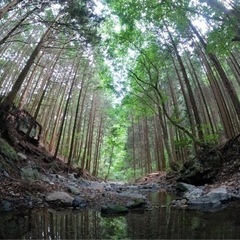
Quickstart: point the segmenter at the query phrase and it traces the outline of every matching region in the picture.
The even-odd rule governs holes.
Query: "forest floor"
[[[130,184],[107,182],[92,176],[86,172],[82,172],[80,168],[70,167],[60,159],[54,159],[43,146],[36,146],[24,140],[17,132],[13,126],[8,126],[8,137],[11,141],[12,148],[0,137],[0,211],[7,211],[22,208],[51,206],[52,207],[87,207],[94,208],[99,210],[104,206],[115,204],[132,207],[143,206],[142,204],[145,200],[145,208],[148,204],[142,192],[163,190],[170,191],[175,191],[176,182],[179,180],[179,173],[156,172],[143,177]],[[220,159],[223,163],[217,167],[217,172],[213,172],[214,176],[214,180],[208,183],[203,183],[205,191],[222,186],[226,187],[229,193],[240,198],[240,145],[238,137],[228,142],[222,147],[206,153],[201,153],[199,158]],[[209,168],[207,168],[207,174],[213,178],[209,172]],[[211,169],[215,170],[214,167],[214,161]],[[189,166],[185,166],[187,170]],[[53,192],[56,196],[52,196]]]

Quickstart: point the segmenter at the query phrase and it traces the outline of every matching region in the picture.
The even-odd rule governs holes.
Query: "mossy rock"
[[[21,168],[21,178],[24,180],[31,182],[37,180],[39,177],[39,173],[37,169],[33,169],[33,168],[29,166],[25,166],[27,167]]]
[[[219,169],[216,167],[215,168],[210,161],[209,164],[203,163],[197,159],[193,159],[195,160],[190,160],[184,164],[181,170],[177,179],[178,182],[184,182],[189,184],[198,185],[210,184],[210,183],[214,182],[215,179],[217,175]]]
[[[1,155],[9,160],[14,162],[18,160],[18,158],[17,154],[13,148],[4,140],[1,137],[0,140],[0,155]]]

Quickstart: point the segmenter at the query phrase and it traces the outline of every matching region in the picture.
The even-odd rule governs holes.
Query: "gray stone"
[[[132,209],[141,208],[145,207],[147,203],[146,200],[142,199],[136,199],[132,201],[129,201],[126,206],[127,208]]]
[[[20,159],[25,160],[27,160],[27,156],[20,152],[18,152],[17,155]]]
[[[127,192],[122,192],[117,194],[122,197],[131,198],[137,200],[145,200],[146,202],[146,196],[140,194],[129,192],[125,191]]]
[[[187,191],[190,192],[196,189],[196,186],[189,184],[181,182],[178,182],[176,186],[177,189],[182,191],[185,192]]]
[[[68,175],[68,179],[71,180],[76,180],[75,175],[74,177],[74,173],[69,173]]]
[[[27,166],[22,168],[21,169],[21,177],[22,179],[27,181],[31,181],[31,182],[36,180],[39,179],[39,173],[37,169],[33,169],[31,166]]]
[[[196,189],[192,189],[191,191],[187,192],[184,193],[184,197],[188,199],[196,199],[202,196],[203,194],[203,190],[198,188],[194,188]]]
[[[105,191],[104,190],[105,185],[104,187],[105,184],[104,183],[94,182],[92,182],[90,186],[92,189],[97,190],[101,192]]]
[[[219,200],[220,202],[224,202],[230,200],[231,198],[231,197],[228,193],[226,187],[219,187],[219,188],[211,190],[206,196],[208,196],[212,198],[213,199]]]
[[[61,205],[72,206],[72,205],[74,198],[69,195],[68,193],[64,192],[56,191],[51,193],[46,197],[46,201],[50,203],[54,203],[59,204]]]
[[[188,204],[187,205],[188,201],[189,200],[182,198],[184,199],[176,199],[171,201],[171,206],[181,209],[183,209],[187,208]]]
[[[128,187],[129,190],[134,190],[132,191],[136,190],[139,190],[140,187],[138,186],[131,185],[129,186]]]
[[[111,186],[112,185],[107,185],[105,186],[104,187],[105,191],[112,191],[113,190]]]
[[[69,189],[67,190],[71,191],[69,192],[75,195],[79,195],[81,193],[80,189],[77,188],[73,186],[69,186]]]
[[[193,206],[199,208],[207,208],[216,207],[220,205],[221,203],[221,201],[215,198],[210,197],[212,196],[205,196],[207,195],[200,197],[196,199],[189,199],[188,204],[189,206]]]
[[[73,208],[83,208],[87,206],[87,205],[86,201],[79,197],[78,197],[74,198],[74,199],[72,203]]]

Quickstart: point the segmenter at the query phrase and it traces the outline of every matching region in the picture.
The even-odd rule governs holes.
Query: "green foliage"
[[[229,55],[230,53],[231,48],[234,46],[232,39],[235,37],[236,33],[232,26],[230,26],[227,24],[222,24],[222,25],[210,32],[208,36],[208,44],[207,49],[208,51],[213,53],[217,53],[221,55]]]

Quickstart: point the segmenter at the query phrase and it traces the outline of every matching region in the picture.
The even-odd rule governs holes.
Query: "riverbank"
[[[196,195],[191,195],[189,189],[197,190],[194,188],[185,189],[188,193],[182,194],[178,185],[179,174],[175,173],[158,172],[150,174],[139,179],[134,183],[130,184],[124,183],[105,182],[101,179],[92,176],[86,172],[82,172],[81,169],[72,167],[68,168],[67,164],[59,159],[53,159],[43,148],[34,146],[27,142],[21,142],[18,148],[14,149],[4,140],[0,137],[0,179],[1,183],[0,190],[0,211],[11,211],[26,208],[48,207],[57,208],[68,208],[79,209],[87,207],[109,213],[127,212],[139,209],[147,209],[151,208],[151,203],[146,200],[145,193],[149,191],[158,191],[160,190],[177,193],[181,196],[180,201],[172,205],[181,208],[185,208],[191,200],[189,196],[193,196],[196,200]],[[212,190],[222,188],[227,195],[226,199],[229,201],[233,199],[240,199],[240,175],[239,171],[226,171],[226,167],[217,173],[220,177],[210,184],[206,183],[198,187],[199,196],[204,197],[212,191]]]
[[[26,142],[20,144],[25,151],[16,151],[4,140],[0,138],[1,143],[0,152],[0,179],[1,183],[0,190],[0,211],[11,211],[26,208],[48,207],[59,208],[74,208],[78,209],[87,207],[99,210],[109,208],[114,212],[119,206],[123,206],[126,210],[133,210],[139,208],[149,208],[150,206],[145,197],[141,192],[150,191],[155,191],[166,187],[166,183],[148,183],[130,184],[105,182],[93,176],[86,172],[82,172],[81,169],[72,167],[68,168],[67,164],[59,159],[54,159],[45,151],[39,147],[33,146]],[[164,172],[162,177],[166,178]]]

